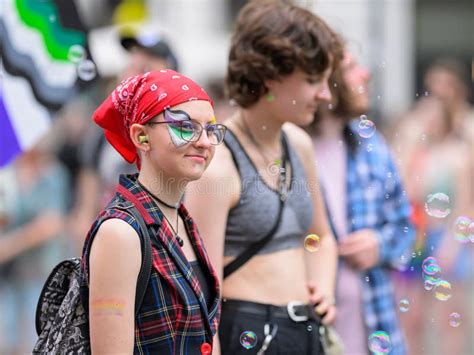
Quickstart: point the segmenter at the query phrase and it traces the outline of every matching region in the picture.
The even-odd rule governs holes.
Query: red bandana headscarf
[[[203,88],[187,77],[170,69],[167,69],[135,76],[122,81],[117,87],[97,109],[93,115],[93,120],[104,129],[105,136],[111,145],[130,163],[137,161],[138,155],[135,147],[131,140],[129,132],[130,126],[135,123],[143,124],[155,117],[166,109],[187,101],[198,100],[204,100],[214,104]]]

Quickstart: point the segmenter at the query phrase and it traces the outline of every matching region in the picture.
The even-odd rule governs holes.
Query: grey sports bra
[[[224,256],[238,256],[252,244],[266,236],[276,222],[279,205],[279,197],[278,192],[269,186],[263,179],[233,132],[228,129],[224,142],[232,154],[236,166],[240,174],[242,188],[238,205],[231,209],[229,213],[226,229]],[[308,186],[303,167],[296,153],[291,147],[284,132],[282,137],[288,141],[289,160],[292,176],[289,191],[282,212],[282,219],[278,229],[272,240],[261,249],[257,254],[265,254],[287,249],[297,248],[303,246],[304,238],[311,224],[313,216],[313,208]]]

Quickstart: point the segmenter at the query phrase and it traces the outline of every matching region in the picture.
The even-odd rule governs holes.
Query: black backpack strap
[[[115,206],[115,208],[127,211],[135,218],[139,225],[141,233],[139,233],[142,253],[142,263],[137,281],[135,304],[135,315],[138,315],[142,303],[146,292],[151,273],[152,261],[152,248],[150,236],[147,226],[142,216],[136,207],[132,204],[125,206]]]
[[[141,248],[142,263],[138,277],[137,284],[135,302],[135,315],[137,315],[143,301],[147,288],[151,273],[152,263],[152,246],[149,231],[143,217],[135,206],[129,201],[127,199],[125,203],[116,203],[108,207],[110,209],[117,209],[129,214],[138,222],[140,229],[139,235]],[[81,297],[84,308],[88,313],[88,281],[84,280],[84,284],[81,290]],[[93,239],[86,244],[87,265],[89,262],[88,258]]]
[[[142,254],[142,263],[137,281],[137,285],[135,303],[135,315],[138,315],[139,311],[145,295],[149,281],[151,273],[152,261],[152,249],[150,236],[149,231],[145,222],[139,211],[133,205],[129,210],[139,224],[141,232],[140,238]]]
[[[282,213],[284,208],[284,204],[286,197],[286,193],[280,195],[279,204],[279,209],[276,221],[271,230],[267,234],[266,236],[259,241],[251,245],[243,252],[239,255],[232,261],[224,267],[224,279],[234,272],[242,266],[262,249],[266,245],[269,243],[280,226]],[[286,175],[286,162],[289,157],[289,151],[286,134],[282,131],[282,139],[281,139],[283,150],[283,155],[281,165],[281,167]],[[285,187],[285,192],[286,190],[286,185]],[[285,181],[286,184],[286,178]]]

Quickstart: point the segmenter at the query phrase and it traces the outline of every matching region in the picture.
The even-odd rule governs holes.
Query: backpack
[[[81,258],[71,258],[61,262],[54,268],[44,284],[36,309],[36,330],[39,337],[33,349],[33,354],[76,354],[91,353],[89,333],[88,306],[88,290],[87,281],[81,266]],[[138,278],[135,305],[135,315],[137,315],[143,300],[150,277],[152,262],[151,242],[149,233],[142,216],[130,201],[116,205],[111,206],[129,213],[138,221],[142,233],[139,232],[142,252],[142,263]]]

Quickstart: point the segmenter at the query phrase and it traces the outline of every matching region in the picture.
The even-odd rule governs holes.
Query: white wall
[[[392,117],[397,113],[405,111],[412,103],[414,96],[413,88],[414,74],[414,10],[415,0],[323,0],[315,2],[312,6],[313,11],[322,17],[337,31],[343,35],[352,51],[356,54],[360,62],[368,67],[373,75],[372,84],[372,92],[373,102],[385,117]]]

